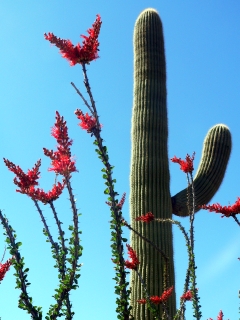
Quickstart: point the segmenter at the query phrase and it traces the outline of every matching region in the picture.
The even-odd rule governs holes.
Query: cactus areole
[[[159,248],[163,250],[169,259],[169,274],[168,283],[175,288],[173,252],[172,224],[152,222],[147,224],[135,221],[135,218],[148,212],[152,212],[156,218],[172,218],[172,213],[181,216],[187,216],[187,188],[171,198],[169,183],[170,183],[168,145],[167,91],[166,86],[166,66],[162,23],[156,9],[146,9],[141,13],[136,22],[134,32],[134,95],[131,137],[132,143],[130,183],[130,210],[132,227],[156,244]],[[225,172],[231,149],[231,136],[227,127],[223,125],[217,125],[210,130],[205,140],[201,162],[195,178],[196,212],[199,205],[206,203],[211,199],[221,184]],[[146,284],[149,296],[160,296],[166,287],[163,274],[165,264],[164,260],[156,250],[132,232],[131,237],[131,245],[136,252],[140,262],[138,270]],[[132,290],[131,299],[134,318],[144,320],[152,318],[146,306],[138,303],[137,300],[145,297],[145,292],[136,272],[132,270],[131,277],[131,286]],[[174,316],[176,309],[175,291],[169,300],[169,316]]]

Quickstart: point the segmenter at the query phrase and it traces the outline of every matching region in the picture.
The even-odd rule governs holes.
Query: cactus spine
[[[172,212],[178,215],[184,216],[188,214],[186,208],[186,199],[187,193],[186,188],[171,199],[169,185],[170,180],[168,151],[167,147],[168,129],[166,98],[166,67],[162,24],[158,13],[153,9],[146,9],[141,13],[136,22],[134,32],[134,99],[132,119],[132,144],[130,186],[130,205],[131,223],[133,228],[152,241],[167,254],[170,261],[170,272],[169,277],[170,285],[175,285],[174,278],[172,228],[171,224],[161,224],[155,223],[145,224],[134,221],[136,217],[151,211],[156,218],[172,218]],[[197,205],[207,203],[219,187],[224,175],[231,149],[231,136],[227,127],[222,124],[211,129],[206,138],[201,163],[195,179],[196,183]],[[133,233],[131,233],[131,243],[141,262],[139,272],[146,283],[149,294],[161,296],[163,289],[163,269],[164,261],[155,250]],[[144,304],[140,305],[135,301],[144,297],[144,290],[134,270],[131,275],[131,284],[132,290],[131,301],[133,308],[133,315],[136,320],[152,319]],[[169,315],[174,316],[176,309],[175,293],[170,300]]]

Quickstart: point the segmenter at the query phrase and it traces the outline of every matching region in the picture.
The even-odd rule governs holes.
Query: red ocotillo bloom
[[[230,217],[240,213],[240,197],[238,197],[236,201],[233,205],[226,206],[222,206],[218,203],[211,205],[204,205],[200,207],[203,209],[208,210],[211,212],[221,213],[223,214],[222,217]]]
[[[128,249],[128,254],[131,260],[132,261],[126,260],[125,263],[125,267],[131,269],[136,269],[137,267],[140,263],[137,257],[136,252],[132,249],[130,245],[126,244],[128,245],[126,245]]]
[[[65,40],[57,37],[52,33],[44,34],[45,39],[49,41],[57,47],[59,48],[63,58],[65,58],[70,61],[70,65],[73,66],[77,64],[77,63],[82,64],[88,64],[89,62],[98,58],[99,45],[98,38],[101,26],[102,21],[100,15],[98,15],[94,23],[91,28],[87,30],[89,36],[81,35],[84,40],[83,41],[82,46],[78,43],[75,47],[70,40]]]
[[[41,160],[39,159],[32,169],[28,169],[28,173],[24,173],[22,169],[7,159],[3,158],[4,161],[9,170],[16,174],[16,176],[14,179],[14,184],[18,186],[20,188],[15,191],[25,194],[29,194],[28,193],[29,188],[38,185],[38,180],[40,176],[40,172],[39,169],[41,165]]]
[[[55,200],[59,197],[62,192],[64,188],[64,183],[60,183],[54,184],[52,190],[45,192],[41,189],[34,187],[38,184],[38,180],[40,176],[40,172],[39,169],[41,164],[41,160],[38,160],[34,167],[31,169],[29,169],[27,173],[24,173],[22,169],[18,166],[8,160],[4,158],[4,161],[9,170],[16,174],[16,176],[14,179],[14,183],[19,187],[16,191],[27,195],[33,199],[41,201],[45,204]]]
[[[51,133],[53,137],[57,140],[58,145],[57,146],[57,151],[50,150],[43,148],[45,155],[49,157],[52,161],[51,166],[48,171],[53,171],[58,174],[62,175],[66,178],[69,178],[71,173],[77,171],[75,164],[75,160],[71,157],[71,153],[70,146],[72,145],[73,141],[69,138],[68,133],[68,129],[63,117],[56,111],[56,121]]]
[[[150,297],[150,301],[155,304],[163,303],[163,302],[167,301],[172,294],[173,290],[173,286],[171,287],[163,292],[164,293],[160,296],[161,297],[155,296]],[[141,299],[136,301],[141,304],[146,304],[147,302],[147,300],[145,299]]]
[[[96,128],[97,122],[96,118],[87,114],[89,113],[84,114],[81,110],[77,109],[75,112],[76,115],[79,120],[81,120],[81,123],[80,121],[79,125],[82,129],[87,130],[88,133],[90,133],[92,132],[94,128]]]
[[[220,311],[217,317],[217,320],[223,320],[223,316],[224,316],[222,311],[220,309]],[[211,317],[209,320],[213,320]]]
[[[38,160],[34,167],[26,173],[18,166],[6,159],[4,161],[9,170],[15,173],[14,183],[20,188],[15,191],[29,195],[33,200],[37,200],[42,202],[45,204],[55,200],[59,197],[63,190],[65,185],[66,181],[55,183],[50,191],[46,192],[39,188],[36,188],[40,174],[39,169],[41,164],[41,160]],[[52,166],[48,171],[53,171],[58,174],[63,175],[67,179],[69,178],[71,173],[77,171],[75,165],[75,160],[72,159],[71,155],[70,146],[72,145],[72,141],[68,135],[68,129],[66,123],[57,111],[56,114],[56,122],[52,130],[52,136],[56,139],[58,143],[57,147],[57,151],[49,150],[44,148],[44,155],[49,156],[52,161]]]
[[[135,220],[137,221],[141,221],[147,223],[148,223],[154,220],[154,215],[150,212],[146,213],[145,215],[137,217]]]
[[[192,156],[191,158],[187,153],[186,159],[185,157],[185,160],[180,159],[182,158],[176,158],[178,157],[174,156],[175,157],[170,159],[172,162],[180,164],[180,168],[183,172],[188,173],[192,173],[192,172],[194,169],[193,165],[193,161],[195,156],[195,151]]]
[[[191,301],[192,299],[192,293],[189,289],[186,293],[181,296],[181,300],[182,299],[186,301]]]
[[[11,258],[9,259],[4,263],[2,263],[4,264],[0,263],[0,280],[1,282],[4,278],[6,273],[10,268],[11,264]]]

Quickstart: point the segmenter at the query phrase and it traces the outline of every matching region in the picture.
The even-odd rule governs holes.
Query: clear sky
[[[43,156],[42,147],[55,148],[55,141],[50,135],[50,130],[54,123],[56,109],[67,119],[70,137],[75,141],[71,152],[75,155],[79,172],[73,175],[73,185],[81,215],[80,226],[82,233],[83,256],[79,259],[83,264],[78,291],[71,293],[76,319],[93,320],[116,319],[113,277],[114,273],[110,248],[109,209],[105,203],[104,186],[100,171],[102,166],[94,151],[93,138],[78,128],[74,110],[80,108],[87,111],[70,84],[71,80],[85,93],[80,66],[71,67],[43,37],[44,32],[51,32],[62,38],[69,38],[76,44],[94,21],[97,13],[101,15],[103,22],[100,37],[100,58],[90,64],[88,74],[103,126],[102,133],[109,150],[110,160],[115,167],[114,175],[117,180],[117,192],[129,195],[130,141],[130,131],[133,93],[133,52],[132,39],[135,20],[143,9],[150,7],[157,9],[163,22],[166,48],[169,128],[169,159],[175,155],[183,158],[188,153],[196,152],[196,170],[200,159],[203,140],[208,130],[217,123],[224,123],[231,129],[233,144],[231,157],[223,183],[218,192],[211,202],[219,202],[224,205],[235,202],[240,193],[239,183],[240,171],[239,109],[240,101],[240,18],[240,4],[239,0],[203,1],[156,1],[152,0],[112,1],[101,0],[73,1],[16,1],[0,1],[0,37],[1,41],[0,62],[0,133],[1,141],[0,156],[7,158],[25,169],[32,168],[37,159],[42,158],[41,187],[50,190],[55,175],[47,171],[49,160]],[[196,242],[197,284],[201,300],[203,319],[215,318],[221,308],[227,319],[236,320],[238,316],[240,282],[239,277],[240,237],[239,228],[232,219],[222,218],[217,214],[201,211],[196,215],[195,234]],[[41,223],[32,201],[26,196],[16,193],[12,175],[2,162],[0,166],[0,206],[18,235],[18,240],[22,242],[21,253],[25,258],[26,266],[30,268],[29,279],[31,283],[30,293],[36,305],[42,306],[45,314],[49,307],[57,280],[49,245],[43,236]],[[1,320],[30,319],[29,315],[17,308],[19,291],[15,290],[15,281],[12,267],[0,287],[1,306],[0,312]],[[182,293],[187,263],[186,249],[182,235],[174,226],[174,240],[177,298]],[[186,186],[186,179],[177,164],[170,164],[172,196]],[[71,217],[66,192],[56,205],[65,226],[70,225]],[[50,226],[54,231],[56,226],[48,208],[44,207],[44,213]],[[129,206],[127,200],[123,210],[124,217],[129,221]],[[0,234],[0,256],[4,249],[4,236]],[[188,303],[187,320],[192,319],[190,302]],[[188,218],[181,218],[182,222],[188,227]]]

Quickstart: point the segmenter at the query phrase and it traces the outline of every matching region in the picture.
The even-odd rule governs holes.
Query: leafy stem
[[[124,253],[123,247],[122,228],[122,215],[121,208],[118,204],[116,197],[118,194],[115,190],[114,184],[116,183],[116,180],[112,178],[112,171],[114,167],[110,164],[107,149],[107,147],[103,145],[103,140],[101,137],[101,127],[98,114],[88,78],[85,64],[82,64],[82,68],[84,77],[84,83],[90,100],[89,104],[73,83],[71,83],[90,111],[96,121],[96,125],[91,130],[91,135],[94,135],[95,139],[94,143],[97,147],[96,151],[104,166],[102,170],[104,179],[106,180],[105,184],[107,187],[104,192],[104,193],[108,195],[108,200],[111,204],[111,222],[110,220],[111,238],[112,244],[111,244],[113,260],[116,264],[115,268],[116,272],[114,280],[116,280],[115,293],[121,297],[116,299],[117,307],[118,319],[128,320],[130,316],[130,309],[128,305],[129,296],[130,292],[127,289],[128,282],[126,280],[125,262],[123,257]]]
[[[16,288],[20,289],[21,293],[19,299],[19,308],[27,311],[31,315],[32,319],[37,320],[42,320],[42,316],[41,307],[37,307],[32,305],[32,299],[27,292],[27,288],[30,284],[27,279],[27,274],[29,270],[28,268],[24,269],[24,259],[21,255],[19,251],[20,246],[22,245],[21,242],[16,242],[17,235],[13,229],[9,224],[7,219],[3,215],[0,209],[0,216],[1,222],[6,232],[7,233],[3,233],[7,236],[6,241],[8,244],[8,249],[10,250],[10,254],[13,256],[12,263],[16,271],[15,275],[16,279]]]

